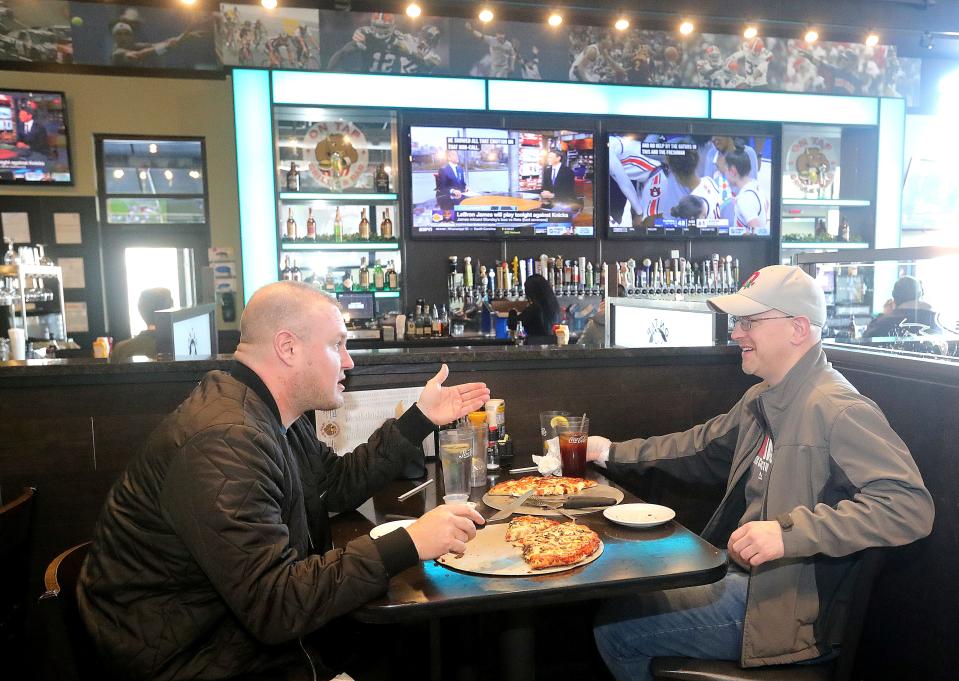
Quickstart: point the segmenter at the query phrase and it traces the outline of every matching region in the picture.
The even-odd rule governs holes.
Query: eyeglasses
[[[743,331],[750,331],[753,325],[763,321],[779,319],[791,319],[795,317],[791,315],[786,315],[782,316],[768,317],[763,318],[741,317],[731,316],[730,318],[734,326],[738,324]]]

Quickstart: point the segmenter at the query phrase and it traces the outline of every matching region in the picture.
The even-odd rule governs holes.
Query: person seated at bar
[[[527,336],[526,342],[531,345],[538,344],[555,344],[556,340],[553,331],[553,325],[559,323],[561,311],[558,300],[551,286],[543,276],[538,274],[528,275],[524,285],[525,294],[529,303],[517,317],[517,321],[522,323]],[[516,328],[515,323],[512,328]]]
[[[155,429],[145,446],[109,492],[81,572],[77,595],[81,614],[104,664],[123,678],[163,681],[177,679],[228,679],[245,673],[258,679],[327,678],[340,670],[333,658],[347,647],[349,622],[337,619],[385,592],[391,575],[450,551],[461,553],[483,519],[470,505],[441,505],[407,527],[374,540],[365,535],[333,550],[327,512],[354,509],[423,455],[421,442],[434,428],[481,408],[490,395],[484,383],[443,386],[449,372],[445,364],[424,387],[416,403],[399,418],[387,420],[366,442],[342,457],[317,439],[311,412],[342,408],[345,375],[354,365],[347,350],[342,312],[335,300],[304,282],[281,281],[261,288],[252,297],[240,320],[240,340],[231,371],[210,371],[188,398]]]
[[[144,289],[138,298],[138,310],[143,320],[147,325],[147,329],[134,337],[117,343],[110,354],[110,360],[115,361],[128,360],[135,356],[143,356],[153,359],[157,359],[156,316],[156,312],[173,307],[174,303],[170,290],[163,287]]]
[[[930,304],[922,300],[924,292],[921,280],[911,276],[903,276],[894,284],[892,294],[893,308],[871,321],[864,332],[864,337],[883,337],[901,335],[900,324],[920,324],[926,327],[925,333],[940,334],[946,332],[939,319],[939,315]]]
[[[647,594],[604,604],[597,619],[594,635],[600,652],[616,679],[648,680],[653,656],[677,656],[738,661],[744,667],[797,663],[834,655],[851,586],[849,577],[857,552],[870,547],[903,545],[930,534],[935,509],[910,452],[879,410],[828,363],[819,336],[827,315],[824,294],[814,279],[797,267],[774,265],[755,272],[738,293],[710,299],[711,308],[734,316],[733,340],[742,348],[742,371],[762,379],[731,410],[685,432],[615,443],[598,436],[589,437],[587,459],[603,463],[613,479],[655,468],[686,481],[726,485],[726,494],[702,534],[710,543],[727,548],[731,568],[721,581],[708,585]]]

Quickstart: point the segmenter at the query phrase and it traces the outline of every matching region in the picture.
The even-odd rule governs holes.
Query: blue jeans
[[[719,660],[740,660],[749,574],[731,568],[723,580],[707,585],[642,594],[604,603],[598,615],[594,634],[599,652],[617,681],[649,681],[652,677],[649,669],[651,657],[678,656]]]

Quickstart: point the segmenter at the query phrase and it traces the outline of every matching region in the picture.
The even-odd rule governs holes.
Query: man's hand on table
[[[608,458],[611,441],[605,437],[599,436],[588,436],[586,457],[587,461],[597,461],[604,464]]]
[[[746,523],[733,532],[728,543],[728,556],[746,570],[772,560],[784,557],[784,546],[781,527],[777,521],[752,521]]]
[[[433,509],[421,516],[417,521],[406,528],[416,547],[420,560],[431,560],[449,552],[463,554],[466,549],[466,543],[476,536],[476,524],[482,525],[486,520],[469,504],[444,504]]]
[[[453,386],[442,386],[449,374],[447,364],[443,364],[437,374],[427,382],[417,401],[417,405],[422,413],[432,422],[437,425],[444,425],[452,422],[473,411],[481,409],[490,396],[490,392],[485,383],[476,382]]]

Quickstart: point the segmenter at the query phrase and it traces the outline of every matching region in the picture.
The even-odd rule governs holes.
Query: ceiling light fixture
[[[804,39],[807,44],[811,44],[816,42],[819,38],[819,33],[814,29],[810,29],[804,34]]]
[[[196,2],[196,0],[181,0],[182,4],[189,6],[193,6]]]
[[[745,29],[743,33],[743,37],[747,40],[757,37],[758,33],[758,28],[754,25],[748,25]]]
[[[478,16],[479,20],[484,23],[488,23],[492,21],[494,17],[494,13],[488,8],[483,8],[480,12]]]
[[[277,6],[277,0],[261,0],[261,4],[264,8],[268,10],[274,10]]]
[[[123,169],[118,168],[113,171],[113,177],[118,180],[123,178],[125,174]]]
[[[629,28],[630,22],[625,17],[621,17],[615,22],[614,27],[620,31],[624,31]]]
[[[422,10],[418,3],[412,2],[406,7],[406,14],[411,18],[416,18],[420,16],[422,12]]]
[[[158,153],[158,147],[156,143],[150,143],[148,147],[149,153],[154,154]]]
[[[691,34],[695,29],[694,24],[689,20],[684,20],[679,27],[679,31],[682,35],[687,36]]]
[[[563,21],[563,16],[555,12],[549,15],[548,24],[553,27],[557,27],[561,25]]]
[[[865,45],[870,47],[874,47],[878,45],[880,40],[879,36],[876,32],[872,31],[867,35],[865,41]]]

